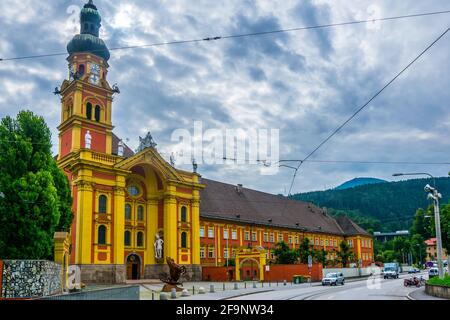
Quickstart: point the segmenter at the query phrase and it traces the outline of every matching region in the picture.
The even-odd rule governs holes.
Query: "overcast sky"
[[[116,134],[125,139],[134,150],[138,145],[138,138],[150,130],[164,156],[167,160],[174,144],[170,141],[173,130],[182,128],[193,131],[193,121],[203,121],[205,128],[257,128],[280,129],[280,158],[285,159],[300,159],[309,152],[447,28],[450,14],[435,16],[263,36],[111,52],[109,84],[118,83],[122,93],[116,97],[113,106],[113,119]],[[114,47],[306,26],[444,10],[450,9],[448,0],[363,1],[283,0],[246,1],[130,0],[124,1],[94,0],[103,18],[101,36],[110,48]],[[448,162],[450,146],[450,33],[442,40],[317,153],[312,159],[332,160]],[[5,58],[25,55],[64,52],[68,42],[79,30],[75,8],[80,8],[85,1],[66,1],[0,0],[0,57]],[[60,100],[51,93],[67,76],[67,63],[64,56],[39,59],[0,62],[0,116],[13,115],[25,108],[44,116],[53,133],[54,152],[57,152],[58,137],[56,128],[60,120]],[[438,176],[446,176],[450,166],[410,165],[370,165],[307,163],[302,168],[295,182],[293,193],[334,187],[354,177],[375,177],[391,180],[392,173],[402,171],[426,171]],[[199,172],[205,177],[274,193],[285,193],[291,181],[292,170],[283,167],[275,176],[260,176],[258,165],[199,165]]]

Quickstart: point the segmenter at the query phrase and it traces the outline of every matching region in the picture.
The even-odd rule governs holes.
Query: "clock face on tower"
[[[90,69],[90,76],[89,80],[91,84],[97,85],[99,84],[100,76],[100,68],[98,64],[92,63],[91,62]]]
[[[69,71],[70,77],[69,75],[69,80],[74,80],[74,76],[76,71],[75,69],[75,65],[73,64],[72,63],[69,67]]]
[[[99,76],[94,74],[91,74],[89,80],[91,84],[97,85],[99,84],[99,80],[100,80]]]

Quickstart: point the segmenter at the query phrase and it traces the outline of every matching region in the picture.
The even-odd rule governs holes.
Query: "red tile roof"
[[[288,199],[284,197],[266,193],[246,188],[242,188],[239,193],[236,186],[208,179],[202,179],[201,182],[207,186],[201,192],[200,216],[204,218],[227,220],[246,223],[284,228],[297,229],[314,232],[335,234],[338,235],[352,234],[370,235],[364,230],[348,218],[337,220],[326,214],[323,210],[312,204]]]

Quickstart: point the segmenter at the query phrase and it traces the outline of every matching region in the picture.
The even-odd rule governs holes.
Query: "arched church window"
[[[87,103],[86,108],[86,115],[87,119],[91,120],[92,118],[92,105],[91,103]]]
[[[143,247],[144,237],[143,232],[138,232],[137,235],[137,246],[139,247]]]
[[[181,209],[181,222],[187,222],[187,209],[184,205]]]
[[[106,214],[107,212],[107,197],[105,195],[101,195],[99,198],[99,203],[98,212],[101,214]]]
[[[100,225],[98,229],[98,244],[101,245],[105,245],[106,243],[106,232],[107,230],[105,226],[104,225]]]
[[[144,219],[144,210],[143,206],[138,206],[137,211],[137,217],[138,221],[143,221]]]
[[[187,234],[186,232],[182,232],[181,237],[181,247],[183,248],[187,248]]]
[[[125,206],[125,219],[127,220],[131,220],[131,214],[132,208],[131,210],[131,205],[127,204]]]
[[[98,105],[96,105],[95,110],[95,119],[98,123],[100,121],[101,113],[101,107]]]
[[[125,231],[124,236],[124,242],[125,246],[131,246],[131,232],[129,231]]]
[[[84,64],[80,64],[78,70],[79,75],[82,76],[85,74],[85,68]]]
[[[88,23],[84,23],[84,31],[88,31],[89,27],[89,24]]]

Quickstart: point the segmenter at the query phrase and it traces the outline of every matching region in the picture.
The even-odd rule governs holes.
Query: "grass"
[[[433,285],[437,285],[450,287],[450,276],[448,275],[446,275],[444,279],[439,279],[439,277],[434,277],[427,281],[428,284]]]

